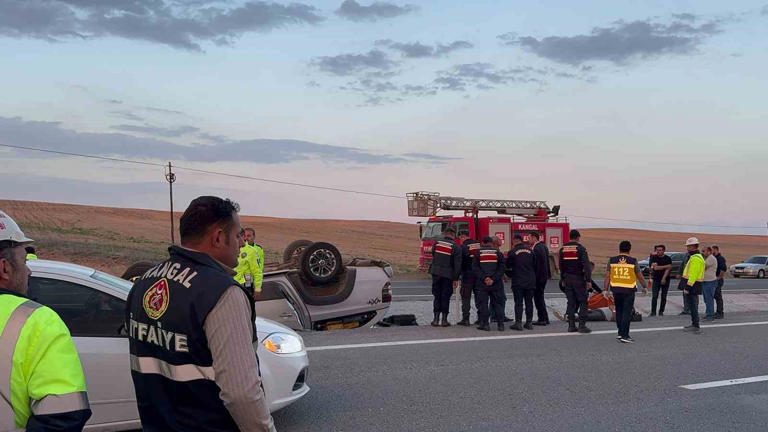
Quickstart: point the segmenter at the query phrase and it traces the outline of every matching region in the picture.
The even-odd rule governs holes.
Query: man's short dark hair
[[[540,239],[540,234],[537,232],[531,232],[530,235],[532,237],[537,238],[535,239]]]
[[[631,250],[631,244],[629,241],[625,240],[619,243],[619,251],[622,253],[629,253]]]
[[[570,231],[569,236],[572,239],[581,238],[580,233],[578,230],[574,229]]]
[[[256,233],[254,229],[250,227],[247,227],[242,230],[245,232],[251,232],[254,237]]]
[[[451,227],[448,227],[444,229],[443,234],[445,235],[450,233],[451,234],[456,234],[456,232],[455,228]]]
[[[523,237],[519,234],[515,234],[513,237],[513,240],[516,240],[521,242],[523,241]]]
[[[229,228],[233,222],[234,214],[238,213],[240,209],[238,204],[228,199],[224,199],[213,196],[202,196],[193,200],[185,211],[180,220],[180,236],[182,243],[190,241],[200,240],[209,230],[214,225],[221,224]]]
[[[25,252],[28,254],[35,254],[36,252],[35,248],[32,246],[26,246],[25,248]]]
[[[719,251],[719,246],[716,244],[715,244],[710,247],[713,249]]]
[[[16,269],[18,264],[13,254],[13,248],[19,245],[18,243],[11,241],[0,241],[0,259],[4,259],[10,262],[12,268]]]
[[[658,244],[660,245],[656,245],[655,244],[654,249],[660,248],[664,251],[666,251],[666,246],[662,244]]]
[[[486,236],[482,238],[482,243],[493,243],[493,238],[490,236]]]
[[[467,230],[460,230],[458,234],[460,236],[465,236],[469,237],[469,231]]]

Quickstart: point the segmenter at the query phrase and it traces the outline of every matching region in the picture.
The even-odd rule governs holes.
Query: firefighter
[[[514,319],[507,317],[505,313],[506,309],[507,295],[505,290],[502,290],[501,294],[502,304],[502,311],[504,311],[503,318],[503,322],[512,322]],[[492,242],[493,247],[500,250],[503,244],[501,237],[495,235],[491,236]],[[494,315],[491,320],[496,323],[496,316]]]
[[[490,331],[489,320],[490,312],[488,308],[489,298],[491,307],[496,320],[499,332],[504,330],[504,305],[502,297],[504,289],[503,279],[505,271],[504,255],[494,246],[492,237],[487,236],[483,238],[482,247],[477,251],[473,260],[473,268],[476,280],[476,296],[478,304],[478,330]]]
[[[592,333],[586,325],[588,310],[587,299],[588,295],[587,286],[591,278],[591,267],[587,250],[580,243],[580,232],[574,229],[569,232],[571,241],[565,244],[559,251],[559,264],[561,275],[561,279],[567,299],[567,316],[569,325],[568,332]],[[578,330],[575,324],[575,315],[578,308],[579,324]]]
[[[471,326],[470,319],[470,307],[472,293],[475,292],[475,297],[476,309],[480,309],[475,285],[476,280],[474,272],[472,268],[472,263],[477,250],[481,247],[480,243],[476,240],[469,238],[469,231],[463,230],[459,234],[459,239],[461,240],[462,262],[461,287],[460,290],[461,298],[462,320],[456,324],[463,326]]]
[[[628,255],[631,251],[631,242],[624,240],[619,245],[619,255],[610,258],[606,270],[608,275],[605,279],[603,295],[607,298],[614,297],[615,314],[618,332],[617,339],[623,343],[633,343],[634,341],[629,334],[631,320],[634,309],[636,286],[639,281],[643,287],[644,293],[647,294],[647,284],[637,263],[637,259]]]
[[[531,235],[532,249],[537,258],[536,283],[536,289],[534,292],[534,302],[537,313],[538,319],[533,325],[542,326],[550,325],[544,294],[547,282],[552,276],[549,261],[549,250],[543,241],[540,240],[540,234],[534,231]]]
[[[263,249],[254,242],[255,236],[255,230],[252,228],[245,228],[243,233],[245,242],[244,246],[240,249],[237,267],[235,269],[236,273],[235,280],[249,289],[253,291],[255,298],[260,294],[263,277],[264,261],[264,256]]]
[[[434,298],[433,307],[434,317],[431,326],[449,327],[448,316],[450,305],[450,300],[454,289],[458,287],[458,282],[461,271],[462,257],[461,248],[455,242],[456,230],[451,227],[447,227],[443,232],[443,239],[436,242],[432,249],[432,253],[433,259],[430,268],[430,273],[432,276],[432,291]],[[442,321],[439,320],[442,314]]]
[[[532,320],[533,316],[533,298],[536,287],[537,258],[531,249],[526,246],[521,235],[515,234],[513,238],[513,248],[507,253],[506,267],[511,280],[511,285],[514,297],[515,322],[510,328],[514,330],[522,331],[524,329],[533,330]],[[526,320],[524,325],[522,324],[523,306],[525,306],[525,314]]]
[[[233,267],[237,264],[238,252],[244,243],[237,204],[217,197],[203,196],[192,201],[180,219],[181,246],[169,247],[169,259],[153,268],[135,281],[127,300],[126,324],[129,334],[130,364],[140,418],[144,432],[176,432],[196,430],[217,431],[275,431],[260,376],[258,360],[253,344],[257,341],[254,325],[255,315],[252,293],[233,281]]]
[[[26,296],[30,271],[25,262],[25,246],[31,242],[9,216],[0,210],[0,360],[0,431],[22,430],[33,431],[81,431],[91,415],[86,390],[86,383],[79,357],[68,329],[56,312],[31,300]]]

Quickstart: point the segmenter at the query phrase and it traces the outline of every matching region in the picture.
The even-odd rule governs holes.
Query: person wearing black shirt
[[[538,320],[532,324],[542,326],[549,325],[549,319],[544,294],[545,289],[547,282],[552,276],[549,264],[549,251],[546,245],[540,240],[540,236],[538,232],[532,232],[530,241],[535,242],[532,249],[536,257],[537,264],[536,275],[536,287],[533,298],[538,318]]]
[[[608,298],[613,295],[614,299],[616,320],[618,331],[617,339],[623,343],[630,343],[634,342],[629,333],[637,282],[641,284],[645,293],[647,293],[647,284],[637,263],[636,258],[629,256],[631,249],[631,243],[625,240],[620,243],[619,250],[620,254],[609,259],[604,285],[603,295]]]
[[[670,257],[665,254],[666,249],[664,245],[656,245],[654,248],[654,253],[649,260],[649,265],[651,269],[652,287],[652,292],[651,311],[650,316],[656,316],[658,295],[661,293],[661,302],[658,309],[659,316],[663,316],[665,308],[669,286],[669,277],[672,266],[672,261]]]
[[[723,319],[724,317],[723,305],[722,288],[724,284],[724,278],[728,269],[726,259],[721,253],[718,245],[712,245],[713,254],[716,258],[718,263],[717,270],[717,286],[714,297],[715,298],[716,306],[715,319]]]

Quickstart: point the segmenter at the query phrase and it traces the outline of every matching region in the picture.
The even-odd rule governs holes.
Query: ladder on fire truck
[[[514,200],[480,199],[446,196],[441,196],[437,192],[417,192],[407,193],[408,207],[408,215],[414,217],[429,217],[436,216],[439,210],[450,211],[464,211],[465,215],[477,217],[479,211],[494,211],[499,214],[528,217],[556,217],[559,212],[560,206],[549,207],[545,201],[529,200]]]

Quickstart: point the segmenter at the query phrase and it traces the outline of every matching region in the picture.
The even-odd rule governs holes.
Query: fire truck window
[[[457,233],[457,235],[463,231],[469,231],[469,223],[467,222],[456,222],[455,224],[454,222],[454,227]]]
[[[422,239],[438,239],[442,238],[442,233],[445,228],[448,225],[447,222],[428,222],[423,230]]]

